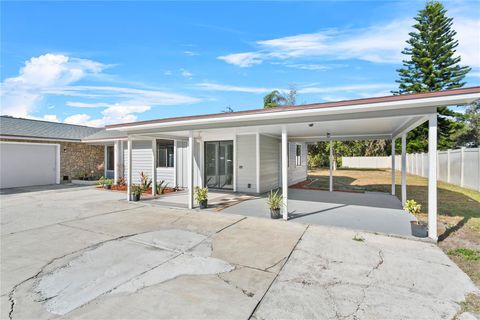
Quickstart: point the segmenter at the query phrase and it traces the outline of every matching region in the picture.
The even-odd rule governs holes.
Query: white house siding
[[[268,136],[260,135],[260,191],[263,192],[278,188],[279,184],[279,169],[280,147],[279,140],[275,138]]]
[[[132,151],[132,183],[136,184],[140,183],[140,173],[142,172],[152,178],[152,158],[151,141],[136,141],[136,140],[132,142],[133,146]],[[128,147],[126,144],[124,151],[124,159],[125,177],[127,176],[128,164]]]
[[[237,135],[237,191],[242,192],[248,192],[252,193],[256,192],[256,135]],[[250,188],[248,188],[248,184],[250,184]]]
[[[306,143],[299,143],[289,142],[289,156],[288,179],[288,184],[290,185],[306,180],[307,176],[307,147]],[[301,156],[301,166],[296,166],[296,160],[295,162],[296,152],[296,144],[300,144],[302,149]]]
[[[177,185],[180,187],[186,187],[188,183],[188,177],[187,173],[188,165],[188,142],[184,141],[178,140],[176,146],[176,160],[177,166],[176,164]]]

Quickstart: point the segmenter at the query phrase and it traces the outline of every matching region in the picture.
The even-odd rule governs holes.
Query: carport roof
[[[160,126],[174,123],[183,124],[187,122],[206,120],[228,121],[240,117],[271,115],[272,118],[280,114],[285,113],[291,114],[292,112],[299,113],[303,111],[312,111],[324,109],[335,109],[348,108],[353,109],[357,106],[376,106],[378,110],[385,109],[386,105],[404,104],[414,106],[414,101],[426,101],[428,106],[436,106],[431,103],[438,99],[439,105],[445,105],[462,104],[466,101],[470,102],[480,98],[480,87],[471,87],[432,92],[408,94],[348,100],[292,106],[281,107],[266,109],[265,108],[234,112],[177,117],[151,120],[117,124],[106,126],[106,130],[124,130],[135,129],[147,126],[152,127],[156,125]]]
[[[38,120],[10,117],[12,116],[0,116],[0,136],[4,138],[9,138],[13,139],[18,138],[25,138],[49,140],[57,140],[80,141],[82,138],[95,133],[103,129],[84,126]]]

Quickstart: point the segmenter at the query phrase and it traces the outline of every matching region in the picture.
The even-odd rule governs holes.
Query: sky
[[[293,86],[298,90],[297,104],[313,103],[387,95],[396,88],[397,70],[401,65],[402,53],[415,16],[426,1],[221,2],[104,2],[53,2],[1,1],[0,77],[1,85],[1,114],[100,127],[109,124],[187,115],[218,113],[230,108],[236,111],[262,108],[264,94],[275,89],[285,92]],[[462,58],[461,64],[471,66],[472,70],[466,78],[467,86],[480,86],[480,1],[455,0],[443,2],[452,18],[459,42],[457,52]]]

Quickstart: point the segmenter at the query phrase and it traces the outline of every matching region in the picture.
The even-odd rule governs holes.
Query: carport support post
[[[121,141],[117,140],[114,143],[114,184],[116,185],[118,181],[120,172],[119,164],[120,152],[120,145]]]
[[[127,145],[128,143],[127,165],[128,163],[127,170],[127,201],[131,201],[131,194],[132,174],[132,146],[133,144],[131,139],[129,136]]]
[[[330,152],[329,159],[329,191],[332,192],[333,192],[333,142],[334,141],[330,140],[329,151]]]
[[[288,221],[288,135],[286,126],[282,126],[282,140],[281,142],[282,146],[281,150],[282,154],[282,190],[283,204],[282,208],[283,212],[283,219]]]
[[[437,114],[436,113],[429,116],[428,148],[428,159],[429,163],[428,172],[428,236],[433,239],[437,241],[437,158]]]
[[[396,171],[395,162],[395,146],[396,140],[394,137],[391,141],[391,162],[392,160],[391,167],[391,181],[392,179],[391,186],[391,194],[394,195],[395,195],[395,169]]]
[[[156,139],[152,139],[152,185],[151,183],[152,189],[152,196],[155,196],[156,192],[156,187],[157,175],[156,171],[157,155],[157,148]]]
[[[406,133],[403,133],[401,139],[402,143],[401,152],[402,152],[401,157],[401,194],[402,206],[404,206],[406,202],[407,197],[406,182],[406,164],[407,166],[406,157]]]
[[[189,209],[193,209],[193,196],[194,192],[193,187],[194,171],[193,173],[194,155],[193,149],[194,145],[194,140],[193,131],[189,131],[188,150],[188,207]]]

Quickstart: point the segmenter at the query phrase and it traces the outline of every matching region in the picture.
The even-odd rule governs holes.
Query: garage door
[[[57,161],[58,145],[54,144],[15,143],[10,143],[0,142],[0,188],[6,188],[30,186],[53,184],[57,182]]]

